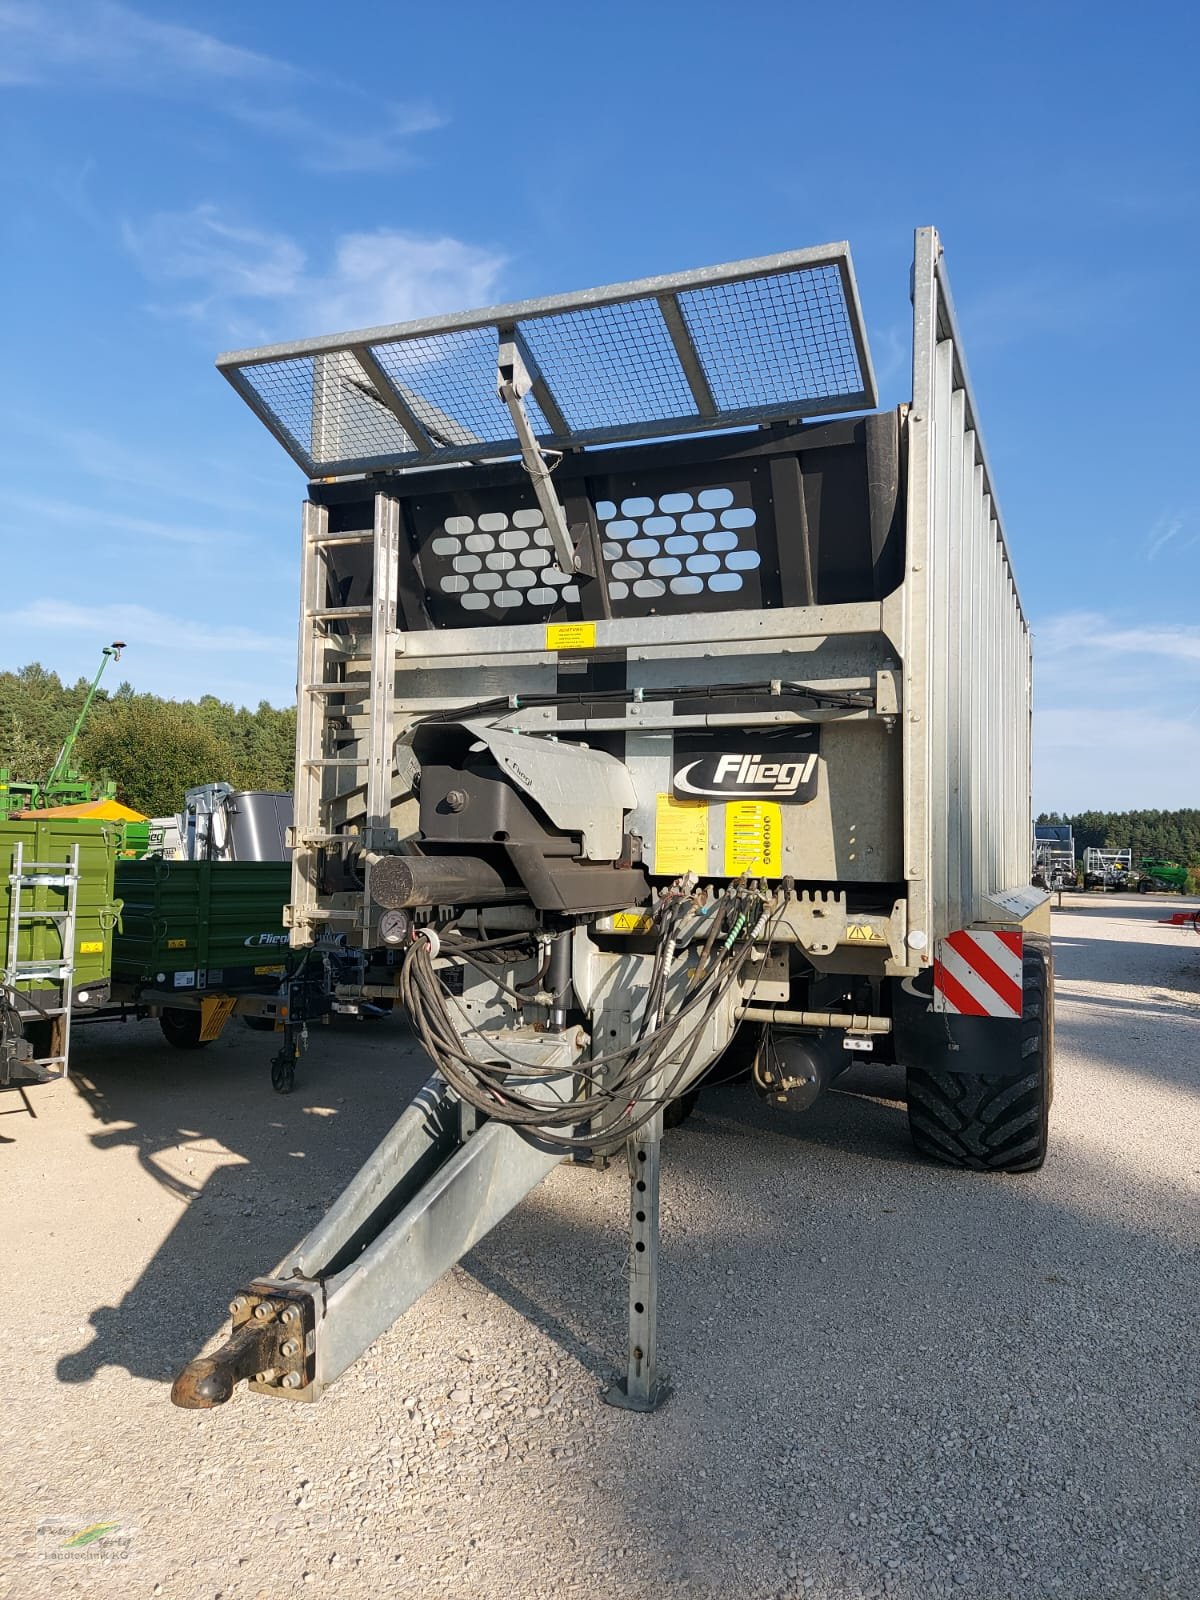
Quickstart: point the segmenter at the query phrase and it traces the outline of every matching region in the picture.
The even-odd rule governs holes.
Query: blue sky
[[[1062,808],[1200,805],[1200,493],[1196,475],[1200,134],[1195,11],[1183,5],[848,6],[688,4],[373,6],[362,0],[121,5],[100,0],[0,0],[0,130],[4,151],[4,592],[0,596],[0,666],[38,658],[70,678],[92,669],[100,643],[123,636],[129,680],[163,694],[291,701],[301,475],[211,366],[217,351],[849,238],[885,405],[907,398],[911,230],[929,222],[941,230],[1024,603],[1035,628],[1038,689],[1035,805]]]

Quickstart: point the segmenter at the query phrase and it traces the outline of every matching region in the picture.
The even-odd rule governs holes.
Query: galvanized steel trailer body
[[[290,925],[297,945],[332,926],[374,956],[363,994],[401,997],[439,1069],[322,1223],[273,1272],[240,1295],[232,1344],[176,1385],[179,1404],[219,1404],[243,1375],[271,1395],[312,1399],[561,1160],[626,1147],[631,1181],[630,1330],[625,1376],[609,1397],[648,1410],[665,1392],[656,1361],[657,1172],[664,1108],[681,1105],[742,1027],[759,1029],[752,1076],[767,1097],[802,1107],[851,1059],[903,1060],[910,1069],[910,1118],[919,1148],[971,1166],[1027,1170],[1044,1155],[1050,1040],[1046,896],[1028,886],[1030,650],[935,231],[915,236],[913,404],[876,414],[875,386],[847,246],[838,245],[462,315],[223,357],[220,369],[313,479],[303,517],[296,816]],[[304,1347],[265,1361],[261,1334],[237,1331],[271,1297],[306,1304]]]

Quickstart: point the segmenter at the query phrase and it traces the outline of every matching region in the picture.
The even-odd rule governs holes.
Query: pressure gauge
[[[411,920],[407,912],[401,908],[384,912],[379,925],[380,936],[384,943],[395,946],[407,942],[411,928]]]

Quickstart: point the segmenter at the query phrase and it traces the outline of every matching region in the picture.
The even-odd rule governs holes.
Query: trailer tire
[[[663,1125],[666,1130],[678,1127],[688,1120],[696,1108],[702,1088],[729,1084],[749,1076],[759,1049],[764,1029],[764,1024],[741,1022],[737,1028],[730,1042],[705,1071],[695,1085],[664,1107]]]
[[[243,1015],[242,1020],[246,1027],[253,1031],[264,1032],[275,1032],[276,1024],[274,1017]]]
[[[670,1130],[681,1126],[691,1115],[698,1104],[700,1092],[698,1088],[692,1088],[666,1104],[663,1110],[663,1130]]]
[[[910,1135],[919,1152],[939,1162],[973,1170],[1018,1173],[1038,1170],[1047,1154],[1049,1111],[1053,1095],[1053,1002],[1052,957],[1047,943],[1026,939],[1023,966],[1023,1010],[1020,1033],[1021,1070],[1005,1076],[962,1074],[911,1067],[906,1071]]]
[[[199,1010],[166,1007],[162,1011],[159,1018],[161,1030],[165,1038],[174,1048],[188,1050],[202,1048],[213,1041],[200,1039],[202,1017]]]

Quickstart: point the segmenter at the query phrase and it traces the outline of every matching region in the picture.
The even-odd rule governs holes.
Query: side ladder
[[[10,877],[9,936],[2,984],[10,1001],[23,1011],[35,1013],[32,1020],[50,1022],[51,1051],[19,1060],[14,1075],[27,1081],[45,1082],[68,1075],[79,876],[79,843],[73,844],[69,861],[47,862],[25,859],[23,840],[16,844]],[[52,923],[58,932],[60,947],[58,956],[21,959],[21,934],[28,929],[33,947],[32,928],[39,923]],[[65,895],[61,907],[38,906],[39,891],[62,890]],[[42,1004],[33,985],[53,982],[58,991],[45,991],[50,1004]]]
[[[310,944],[328,923],[356,924],[365,905],[361,894],[323,894],[319,880],[321,851],[342,848],[351,837],[371,849],[394,842],[390,827],[393,782],[394,706],[394,661],[399,642],[397,623],[400,509],[396,499],[377,494],[372,529],[330,533],[328,508],[306,503],[302,529],[301,586],[302,602],[297,679],[298,703],[292,914],[293,944]],[[370,598],[354,604],[337,604],[336,552],[352,546],[372,550]],[[334,826],[340,801],[365,790],[365,834],[339,834]],[[366,712],[367,738],[351,740],[339,726],[351,701]]]

